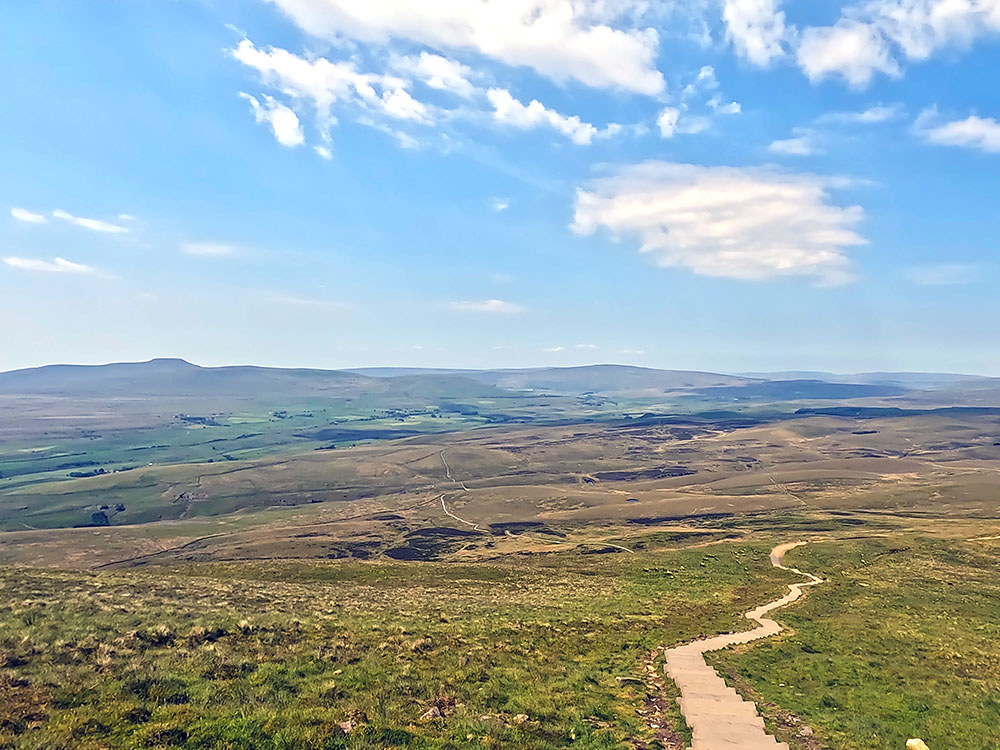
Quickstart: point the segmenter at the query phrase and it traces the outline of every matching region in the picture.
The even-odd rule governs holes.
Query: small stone
[[[437,706],[433,706],[420,716],[420,722],[428,722],[442,718],[442,714],[440,710]]]
[[[804,726],[799,730],[798,735],[801,737],[809,737],[814,734],[814,730],[809,726]]]
[[[926,744],[922,739],[916,738],[912,738],[907,740],[906,745],[907,750],[930,750]]]
[[[522,725],[529,721],[529,715],[521,713],[514,716],[512,720],[515,725]]]

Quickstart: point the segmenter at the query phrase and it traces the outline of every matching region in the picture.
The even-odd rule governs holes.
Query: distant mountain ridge
[[[419,368],[357,368],[346,370],[260,367],[251,365],[204,367],[180,359],[160,358],[144,362],[116,363],[101,365],[52,365],[0,373],[0,395],[44,395],[64,397],[215,396],[245,396],[267,394],[277,397],[314,396],[347,397],[393,393],[441,398],[484,398],[510,391],[534,391],[555,394],[598,394],[651,397],[667,394],[725,400],[775,399],[779,400],[893,397],[910,391],[965,385],[972,387],[994,387],[1000,380],[955,374],[915,373],[860,373],[854,376],[804,372],[757,373],[752,376],[681,370],[663,370],[626,365],[603,364],[572,367],[521,368],[484,370]]]
[[[0,394],[88,395],[128,395],[132,393],[143,395],[217,395],[263,390],[280,385],[284,389],[313,391],[339,387],[369,379],[355,374],[336,371],[270,368],[252,366],[202,367],[181,359],[159,358],[145,362],[116,363],[101,365],[52,365],[0,373]]]
[[[748,378],[707,372],[679,370],[662,370],[628,365],[598,364],[585,366],[475,370],[446,370],[403,368],[356,368],[348,372],[377,377],[397,377],[401,375],[440,374],[452,374],[470,378],[480,382],[509,389],[523,389],[583,392],[670,390],[719,386],[738,386],[752,381]]]
[[[738,373],[744,377],[767,380],[816,380],[834,383],[897,385],[901,384],[917,387],[931,387],[959,383],[996,380],[988,376],[954,373],[916,372],[912,371],[890,372],[875,371],[843,374],[820,371],[777,371],[775,372],[750,372]]]
[[[460,396],[474,385],[488,392],[495,389],[548,391],[562,393],[607,392],[658,393],[676,390],[745,385],[753,381],[739,377],[703,372],[660,370],[622,365],[598,365],[558,368],[526,368],[503,370],[477,370],[410,368],[363,368],[348,370],[293,369],[247,366],[202,367],[180,359],[160,358],[145,362],[96,365],[52,365],[0,373],[0,394],[87,395],[128,395],[132,393],[156,395],[211,395],[238,394],[270,389],[279,393],[314,394],[354,390],[381,392],[423,387],[453,388]]]

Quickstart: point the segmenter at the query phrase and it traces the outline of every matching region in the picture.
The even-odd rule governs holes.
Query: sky
[[[103,0],[41,0],[0,5],[0,123],[0,371],[59,362],[98,363],[172,356],[206,365],[495,367],[564,366],[602,362],[730,372],[777,370],[922,370],[1000,375],[1000,86],[1000,0],[433,0]]]

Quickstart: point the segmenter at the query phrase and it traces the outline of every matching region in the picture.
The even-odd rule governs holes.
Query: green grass
[[[656,646],[692,637],[704,630],[738,627],[738,611],[781,590],[780,578],[766,564],[766,545],[731,545],[724,548],[605,556],[555,555],[521,561],[467,565],[334,562],[223,564],[138,573],[89,574],[6,568],[0,575],[0,704],[12,707],[11,717],[0,723],[0,748],[383,748],[387,747],[622,748],[649,734],[636,710],[644,703],[645,687],[614,677],[639,675],[643,657]],[[436,706],[442,717],[421,721],[421,716]],[[346,734],[338,724],[351,721],[358,727]]]
[[[956,748],[967,750],[996,750],[1000,745],[1000,548],[997,542],[946,541],[913,534],[896,534],[884,539],[847,540],[811,544],[788,555],[793,564],[828,578],[828,583],[813,590],[805,602],[778,614],[780,620],[792,628],[794,633],[738,652],[722,652],[712,657],[722,670],[764,703],[770,725],[793,742],[800,729],[790,715],[814,729],[813,741],[840,750],[901,750],[910,736],[923,738],[933,750]]]
[[[648,698],[644,684],[614,678],[639,676],[651,650],[702,635],[748,627],[740,613],[779,594],[792,575],[771,568],[766,557],[772,542],[793,536],[779,527],[808,527],[807,519],[789,516],[751,543],[736,541],[680,550],[651,549],[626,554],[584,555],[569,552],[466,563],[417,563],[299,560],[204,564],[99,573],[0,568],[0,741],[0,748],[281,748],[629,748],[652,737],[638,711]],[[899,750],[908,737],[920,736],[934,749],[995,750],[1000,744],[1000,545],[995,541],[946,540],[918,532],[889,530],[881,537],[854,538],[845,527],[789,554],[789,562],[829,580],[777,617],[792,630],[772,640],[709,657],[737,687],[760,704],[770,729],[795,749]],[[676,731],[684,732],[667,683],[667,716]]]

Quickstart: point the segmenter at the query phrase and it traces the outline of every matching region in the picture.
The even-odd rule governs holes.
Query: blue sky
[[[39,0],[0,8],[0,66],[6,72],[0,143],[0,370],[57,362],[103,362],[178,355],[199,363],[332,367],[375,365],[490,367],[620,362],[658,367],[731,371],[790,369],[959,371],[1000,375],[1000,295],[996,295],[1000,225],[1000,0],[871,0],[849,3],[760,0],[649,3],[644,0],[328,0],[105,2]]]

